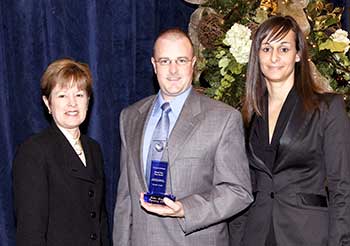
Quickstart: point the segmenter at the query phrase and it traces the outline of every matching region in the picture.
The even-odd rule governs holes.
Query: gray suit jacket
[[[229,106],[192,91],[187,99],[169,138],[169,158],[172,192],[184,206],[185,215],[184,219],[157,216],[146,212],[139,206],[139,197],[141,192],[147,191],[143,170],[142,151],[144,130],[155,100],[154,95],[138,102],[122,111],[120,118],[120,126],[122,146],[121,153],[121,173],[119,181],[117,200],[115,210],[113,235],[114,245],[150,245],[154,246],[179,245],[228,245],[228,233],[227,224],[224,220],[237,213],[249,205],[252,201],[250,177],[244,142],[244,137],[240,113]]]

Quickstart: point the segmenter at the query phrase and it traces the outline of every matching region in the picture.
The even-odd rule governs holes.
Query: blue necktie
[[[158,160],[160,161],[163,155],[164,151],[166,147],[167,139],[169,131],[169,116],[168,114],[171,110],[170,105],[167,101],[161,106],[162,112],[162,113],[161,117],[158,122],[154,131],[152,137],[149,150],[147,159],[146,174],[146,180],[148,185],[149,183],[149,177],[151,169],[151,166],[152,160]]]

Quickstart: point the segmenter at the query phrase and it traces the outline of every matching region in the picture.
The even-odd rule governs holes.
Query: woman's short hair
[[[86,91],[88,96],[90,97],[92,93],[92,79],[91,72],[87,64],[75,61],[69,58],[65,58],[56,60],[49,65],[42,76],[41,81],[41,89],[42,95],[49,99],[52,91],[55,86],[66,87],[70,87],[77,86],[78,88]]]

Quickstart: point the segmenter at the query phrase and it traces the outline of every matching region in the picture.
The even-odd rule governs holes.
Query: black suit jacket
[[[104,202],[104,184],[103,161],[99,145],[92,139],[82,135],[81,140],[86,158],[87,167],[85,168],[79,157],[61,131],[53,124],[51,128],[31,137],[20,146],[16,154],[13,167],[15,208],[17,221],[16,246],[76,246],[99,245],[109,245],[107,219]]]
[[[350,124],[349,119],[344,109],[344,103],[341,96],[328,94],[320,96],[322,101],[319,109],[312,112],[304,112],[301,100],[295,104],[281,139],[276,161],[272,171],[256,156],[250,144],[248,144],[248,152],[253,180],[253,188],[255,195],[255,200],[245,216],[231,222],[231,226],[239,231],[239,225],[244,228],[240,238],[236,237],[238,233],[233,232],[231,245],[257,246],[264,246],[271,224],[274,228],[277,244],[285,246],[323,246],[350,245]],[[251,128],[254,128],[255,122],[253,118]],[[248,135],[251,139],[251,130]]]

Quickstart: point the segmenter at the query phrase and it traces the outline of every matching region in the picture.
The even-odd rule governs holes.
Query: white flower
[[[348,32],[341,29],[337,29],[336,32],[333,33],[330,38],[334,41],[337,42],[341,43],[345,43],[346,45],[346,49],[345,47],[344,53],[346,53],[349,49],[350,40],[349,40],[347,36],[348,36]]]
[[[246,64],[248,61],[250,51],[251,43],[252,42],[250,39],[251,34],[251,30],[247,27],[243,25],[236,23],[227,31],[224,41],[223,39],[223,43],[229,46],[230,46],[230,52],[234,57],[238,63],[242,64]]]
[[[348,36],[348,32],[341,29],[337,29],[331,36],[331,39],[334,41],[340,42],[344,42],[348,44],[350,43],[350,40],[346,37]]]

